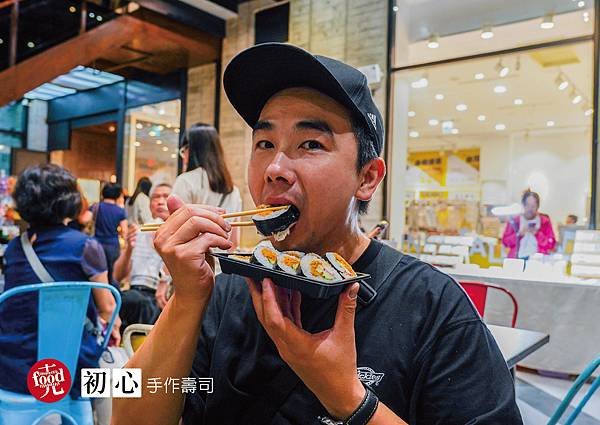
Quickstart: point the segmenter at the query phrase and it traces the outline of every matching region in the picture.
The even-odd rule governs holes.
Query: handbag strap
[[[43,265],[33,248],[27,232],[23,232],[20,237],[23,250],[29,264],[38,278],[42,283],[55,282],[55,281],[52,277],[48,271]]]

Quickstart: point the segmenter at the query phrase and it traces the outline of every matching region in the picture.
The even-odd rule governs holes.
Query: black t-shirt
[[[410,425],[435,424],[523,424],[516,404],[512,378],[493,337],[458,284],[445,274],[426,264],[374,240],[353,267],[358,271],[371,274],[370,284],[378,291],[377,297],[367,306],[358,306],[355,321],[358,374],[362,381],[368,383],[381,401]],[[299,424],[304,425],[320,423],[318,417],[328,414],[317,399],[279,356],[273,343],[257,320],[246,284],[240,276],[220,274],[202,325],[202,332],[190,377],[213,377],[214,393],[187,394],[183,416],[185,425]],[[303,297],[301,315],[304,329],[314,333],[332,327],[338,298],[316,300]]]

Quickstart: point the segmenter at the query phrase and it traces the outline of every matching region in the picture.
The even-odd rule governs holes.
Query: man
[[[122,321],[122,330],[132,323],[153,324],[166,304],[166,295],[170,277],[164,267],[164,263],[154,247],[152,234],[138,231],[133,227],[128,234],[126,247],[115,263],[114,268],[115,279],[120,282],[128,277],[131,289],[122,293],[122,303],[120,313]],[[161,223],[168,218],[169,212],[167,205],[167,200],[171,193],[171,185],[163,183],[154,187],[150,193],[150,209],[152,216],[152,223]]]
[[[204,255],[213,247],[229,249],[228,225],[211,206],[183,206],[178,199],[169,199],[170,210],[175,211],[156,235],[154,243],[171,272],[176,290],[145,344],[131,360],[128,366],[142,368],[146,377],[213,377],[213,393],[150,395],[141,399],[115,400],[115,423],[149,423],[176,424],[182,415],[184,424],[312,424],[316,423],[377,424],[521,424],[511,376],[493,338],[464,293],[446,274],[368,238],[358,229],[357,221],[386,173],[381,154],[384,139],[381,116],[373,102],[365,77],[358,70],[332,59],[312,55],[294,46],[275,43],[255,46],[235,56],[224,73],[224,87],[233,106],[254,130],[248,172],[249,188],[255,204],[294,204],[300,210],[300,219],[283,242],[274,242],[276,248],[317,252],[336,251],[351,262],[355,270],[371,274],[370,283],[378,293],[369,304],[357,306],[358,283],[347,288],[337,299],[317,300],[286,293],[267,278],[258,283],[231,275],[219,275],[216,282]]]

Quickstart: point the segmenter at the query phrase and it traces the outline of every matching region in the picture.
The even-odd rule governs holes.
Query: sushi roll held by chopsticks
[[[254,223],[258,232],[264,236],[273,236],[276,241],[282,241],[289,235],[291,226],[298,221],[300,214],[298,209],[293,205],[288,205],[280,209],[273,211],[266,211],[258,213],[252,216],[252,220]]]

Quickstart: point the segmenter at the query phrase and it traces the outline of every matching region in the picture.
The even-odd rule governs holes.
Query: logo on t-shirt
[[[365,384],[369,386],[377,386],[381,381],[385,375],[384,373],[379,373],[375,371],[369,367],[358,367],[357,370],[359,380]]]
[[[71,386],[71,377],[68,368],[61,362],[55,359],[43,359],[35,363],[28,372],[27,381],[27,385],[30,392],[37,400],[44,402],[50,403],[59,401],[67,395]]]

